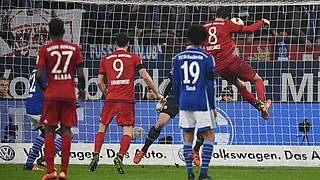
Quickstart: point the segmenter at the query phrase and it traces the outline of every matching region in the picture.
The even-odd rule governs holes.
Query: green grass
[[[122,175],[117,174],[116,169],[112,166],[100,165],[95,173],[88,172],[87,166],[77,165],[71,165],[69,171],[69,180],[182,180],[186,179],[185,167],[181,167],[177,168],[173,166],[125,166],[126,174]],[[285,167],[223,167],[211,167],[209,170],[209,175],[216,180],[305,180],[316,180],[320,179],[320,168]],[[41,173],[29,171],[23,171],[23,165],[0,164],[0,180],[31,180],[40,179]],[[197,167],[195,170],[196,175],[200,174]]]

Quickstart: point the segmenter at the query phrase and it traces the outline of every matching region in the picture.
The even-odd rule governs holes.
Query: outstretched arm
[[[145,68],[141,68],[139,71],[139,73],[142,78],[147,85],[156,95],[157,99],[160,99],[161,101],[163,100],[163,96],[159,94],[159,92],[157,91],[155,86],[150,76],[146,70]]]

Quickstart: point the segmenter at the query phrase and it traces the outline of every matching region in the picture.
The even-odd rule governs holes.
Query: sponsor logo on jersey
[[[0,149],[0,158],[4,160],[5,161],[9,161],[13,160],[15,156],[15,152],[11,147],[4,145],[5,146],[1,146]]]

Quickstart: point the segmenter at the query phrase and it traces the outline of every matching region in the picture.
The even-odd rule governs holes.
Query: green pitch
[[[116,169],[112,166],[98,166],[97,171],[93,173],[88,171],[87,166],[70,165],[69,180],[186,180],[185,167],[165,166],[125,166],[126,174],[122,175],[117,174]],[[258,167],[212,167],[208,170],[210,175],[215,180],[320,180],[320,168],[303,168],[297,167],[293,168],[281,167],[266,167],[262,168]],[[42,174],[37,172],[27,171],[23,171],[23,165],[18,165],[0,164],[0,180],[39,180]],[[196,176],[200,172],[197,167],[195,170]]]

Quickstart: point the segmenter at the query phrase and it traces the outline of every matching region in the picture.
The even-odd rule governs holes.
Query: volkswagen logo
[[[0,158],[4,160],[5,161],[12,161],[10,160],[14,159],[15,155],[15,153],[13,149],[11,147],[4,145],[5,146],[1,146],[0,149]]]

